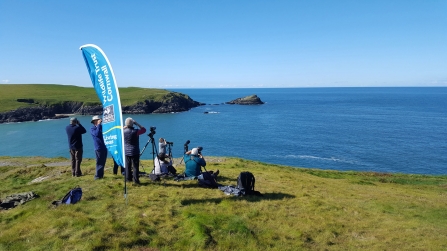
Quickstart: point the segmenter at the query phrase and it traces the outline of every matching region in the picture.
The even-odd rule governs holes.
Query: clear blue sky
[[[376,0],[372,1],[352,0],[264,1],[260,0],[146,1],[16,1],[0,0],[0,83],[42,83],[87,86],[92,86],[79,46],[86,44],[95,44],[102,48],[110,60],[119,86],[133,86],[157,88],[282,87],[389,86],[447,86],[447,0]]]

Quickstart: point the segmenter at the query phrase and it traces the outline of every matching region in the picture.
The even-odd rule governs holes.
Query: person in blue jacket
[[[83,149],[82,134],[86,134],[86,129],[82,126],[78,119],[73,116],[70,120],[70,124],[66,127],[66,131],[71,159],[72,171],[72,177],[81,177],[82,173],[80,165],[81,165],[83,153]]]
[[[206,161],[200,151],[200,154],[199,152],[199,148],[194,148],[189,151],[187,151],[184,155],[184,161],[186,166],[185,171],[185,175],[186,177],[190,177],[199,176],[201,173],[201,168],[206,166]]]
[[[202,171],[201,173],[201,168],[206,166],[206,161],[202,154],[201,153],[202,147],[198,147],[192,149],[184,154],[184,161],[186,166],[185,171],[185,176],[188,177],[197,177],[200,179]],[[217,172],[209,171],[209,173],[214,177],[212,178],[216,178],[219,173],[219,170],[215,171]]]
[[[102,128],[102,119],[98,116],[93,116],[91,122],[93,125],[91,128],[91,134],[94,144],[96,159],[96,170],[95,174],[94,179],[102,179],[104,176],[104,170],[107,157],[107,150],[106,146],[104,142]]]

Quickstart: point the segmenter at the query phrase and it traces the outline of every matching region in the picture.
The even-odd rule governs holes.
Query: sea
[[[124,114],[124,118],[131,117],[148,129],[147,133],[140,136],[141,159],[153,159],[153,147],[157,148],[157,140],[161,137],[172,143],[171,151],[174,157],[181,157],[184,151],[186,142],[190,140],[189,148],[201,146],[203,156],[236,157],[278,165],[332,170],[439,175],[447,175],[447,87],[361,87],[356,88],[245,88],[223,89],[174,89],[170,90],[189,95],[192,99],[207,104],[181,113],[136,115]],[[67,138],[64,127],[69,124],[69,118],[61,119],[18,123],[0,124],[0,156],[20,156],[69,157]],[[89,131],[83,136],[84,146],[84,158],[94,158],[93,142],[89,132],[91,116],[76,116]],[[266,104],[258,105],[230,105],[224,103],[247,95],[256,95]],[[150,126],[155,128],[154,143],[148,135]]]

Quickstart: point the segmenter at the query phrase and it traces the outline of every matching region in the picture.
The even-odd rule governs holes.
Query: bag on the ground
[[[207,172],[202,172],[201,174],[203,178],[204,179],[198,179],[198,184],[200,187],[207,188],[218,188],[219,186],[219,185],[216,181],[214,177],[211,173]]]
[[[168,168],[168,173],[170,173],[174,175],[178,174],[177,173],[177,170],[171,165],[169,165]]]
[[[149,173],[149,178],[153,181],[160,181],[161,180],[159,176],[155,174],[151,173],[150,175]]]
[[[255,187],[255,179],[254,175],[250,172],[241,172],[238,177],[237,184],[237,188],[238,188],[245,191],[246,193],[252,191],[254,191]]]
[[[82,189],[78,186],[76,186],[76,187],[70,190],[61,200],[55,201],[52,202],[53,205],[57,206],[61,204],[74,204],[80,201],[82,197]]]
[[[6,210],[10,209],[27,202],[38,197],[39,196],[32,191],[29,192],[27,192],[9,195],[5,198],[1,200],[0,201],[0,209],[2,210]]]

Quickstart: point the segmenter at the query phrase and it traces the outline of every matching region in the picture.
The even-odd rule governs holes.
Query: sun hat
[[[97,115],[96,115],[92,117],[91,123],[92,123],[96,120],[102,119],[101,118],[101,117]]]
[[[193,148],[191,151],[191,155],[198,155],[198,148]]]

